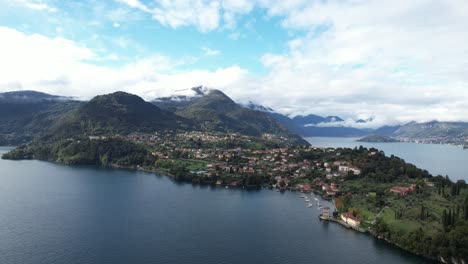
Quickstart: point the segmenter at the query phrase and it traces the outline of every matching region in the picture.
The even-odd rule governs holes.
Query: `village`
[[[279,191],[294,191],[318,194],[324,199],[334,201],[334,197],[345,196],[354,196],[350,191],[341,191],[341,186],[349,179],[361,176],[362,171],[358,164],[349,159],[349,155],[342,155],[339,149],[314,147],[310,146],[287,146],[268,148],[264,146],[273,140],[269,135],[264,136],[265,142],[256,142],[257,139],[235,134],[222,134],[198,132],[185,132],[173,135],[161,134],[132,134],[128,136],[127,140],[151,147],[153,155],[161,162],[182,162],[190,167],[191,181],[199,183],[206,183],[227,188],[270,188]],[[321,219],[335,221],[347,227],[362,231],[366,231],[361,228],[362,215],[344,210],[339,215],[336,208],[322,207]],[[416,191],[416,184],[404,184],[387,187],[386,192],[398,196],[405,196]],[[365,155],[371,158],[375,155],[379,155],[378,151],[367,151]],[[425,181],[425,186],[435,186],[431,181]]]
[[[321,190],[325,196],[331,197],[339,193],[338,183],[343,180],[349,175],[361,175],[361,170],[346,160],[324,161],[320,158],[314,159],[302,159],[303,154],[309,152],[332,152],[336,150],[309,146],[305,147],[292,147],[251,149],[236,146],[232,148],[216,147],[216,143],[228,140],[238,140],[251,141],[248,137],[235,134],[223,134],[219,135],[211,133],[193,132],[187,132],[176,136],[169,140],[167,136],[155,135],[130,135],[127,139],[134,142],[142,143],[156,147],[152,154],[159,159],[167,160],[174,159],[203,161],[206,165],[202,168],[189,171],[201,177],[221,177],[215,184],[225,186],[238,187],[240,183],[234,179],[251,175],[266,177],[272,179],[270,186],[282,190],[295,190],[302,191]],[[308,179],[314,177],[314,182],[300,183],[302,179]],[[231,181],[222,181],[226,176],[230,176]],[[339,158],[339,153],[332,154]]]

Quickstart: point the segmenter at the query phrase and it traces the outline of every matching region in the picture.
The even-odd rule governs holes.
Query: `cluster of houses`
[[[280,148],[251,150],[239,147],[231,148],[208,148],[198,147],[194,144],[186,144],[190,142],[196,142],[200,140],[204,143],[244,137],[236,134],[218,134],[199,132],[185,132],[170,136],[161,134],[141,134],[135,133],[128,136],[128,140],[155,146],[155,150],[151,153],[160,159],[170,159],[174,152],[183,153],[182,158],[203,160],[208,162],[206,168],[191,172],[203,176],[214,176],[230,175],[231,180],[227,182],[219,182],[220,185],[232,184],[234,187],[236,183],[235,176],[256,175],[271,177],[275,186],[285,186],[307,192],[313,190],[321,191],[324,195],[332,197],[339,193],[337,182],[342,181],[351,171],[356,175],[362,174],[360,169],[345,161],[330,161],[301,159],[298,151],[330,151],[329,149],[316,147],[298,148]],[[293,186],[289,183],[294,179],[299,179],[319,174],[326,177],[316,177],[314,182]]]

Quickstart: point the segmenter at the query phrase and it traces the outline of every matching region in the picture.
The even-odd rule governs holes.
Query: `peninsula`
[[[380,135],[373,134],[373,135],[366,136],[356,141],[360,142],[364,142],[381,143],[391,143],[400,142],[399,140],[388,136]]]

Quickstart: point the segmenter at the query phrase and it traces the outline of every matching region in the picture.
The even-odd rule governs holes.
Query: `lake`
[[[460,146],[433,144],[401,143],[379,143],[357,142],[357,138],[322,137],[311,137],[305,139],[314,146],[323,147],[334,147],[332,148],[343,147],[352,148],[362,146],[369,148],[372,147],[382,150],[388,155],[394,155],[404,159],[408,162],[412,163],[420,168],[428,170],[432,175],[448,175],[452,181],[463,179],[468,182],[468,150],[465,150]]]
[[[272,190],[250,191],[209,187],[175,183],[167,177],[143,172],[91,167],[69,166],[37,161],[16,161],[0,160],[0,263],[7,264],[97,263],[101,264],[138,263],[292,263],[429,263],[427,261],[367,235],[355,232],[333,223],[323,223],[318,220],[318,207],[308,208],[298,192],[280,193]],[[1,156],[7,149],[0,149]]]

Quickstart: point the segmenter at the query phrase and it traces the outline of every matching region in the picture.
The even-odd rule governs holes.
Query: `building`
[[[351,171],[355,174],[353,175],[359,175],[361,174],[361,170],[355,167],[352,167],[340,165],[338,169],[340,171],[338,172],[346,173],[350,171]]]
[[[344,166],[340,165],[338,169],[340,172],[348,172],[349,171],[349,167],[348,166]]]
[[[429,187],[434,187],[435,186],[433,182],[428,180],[429,179],[424,179],[425,184]]]
[[[361,174],[361,170],[357,168],[349,168],[349,171],[351,171],[355,174],[353,175],[360,175]]]
[[[302,188],[304,192],[310,192],[312,190],[312,186],[308,184],[304,184]]]
[[[352,227],[358,227],[360,224],[360,220],[359,218],[354,216],[352,213],[346,212],[341,214],[341,219],[346,223]]]
[[[324,207],[322,207],[322,213],[321,217],[324,219],[329,219],[330,217],[330,208],[326,206]]]
[[[396,193],[400,195],[401,196],[405,196],[410,193],[414,191],[416,189],[416,185],[412,184],[414,185],[412,185],[408,187],[399,186],[395,186],[390,189],[390,192]]]

